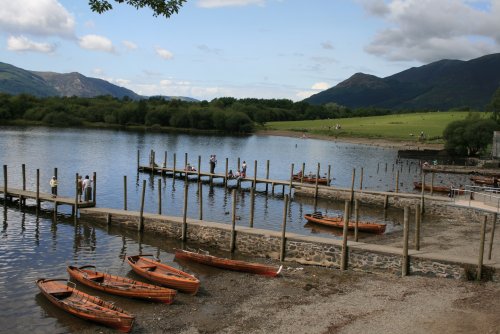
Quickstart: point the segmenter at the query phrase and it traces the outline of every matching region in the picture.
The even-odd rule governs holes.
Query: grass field
[[[336,137],[379,138],[393,140],[416,140],[422,131],[424,132],[426,141],[441,143],[443,131],[450,122],[464,119],[470,114],[467,112],[429,112],[427,113],[415,113],[380,116],[317,120],[276,122],[268,122],[265,126],[267,130],[290,131],[302,132],[312,134]],[[335,128],[336,124],[340,124],[341,128],[337,130]],[[486,113],[480,113],[485,117]]]

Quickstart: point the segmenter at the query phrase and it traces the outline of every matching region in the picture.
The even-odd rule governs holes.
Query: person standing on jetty
[[[83,186],[82,177],[83,176],[79,175],[77,181],[77,193],[79,202],[82,202],[82,194]]]
[[[241,176],[242,178],[246,178],[246,172],[247,166],[246,161],[243,161],[242,165]]]
[[[84,196],[84,200],[87,202],[92,200],[92,182],[89,177],[90,176],[86,175],[85,178],[82,183]]]
[[[54,175],[49,182],[51,189],[52,198],[55,198],[57,195],[57,190],[58,182],[56,177]]]
[[[210,158],[209,162],[210,164],[210,173],[213,174],[214,172],[217,161],[216,159],[216,155],[211,155]]]

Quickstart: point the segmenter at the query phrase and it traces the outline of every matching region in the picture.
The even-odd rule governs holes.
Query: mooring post
[[[293,181],[294,167],[294,163],[292,163],[291,166],[290,180],[289,187],[289,192],[288,196],[291,198],[292,193]]]
[[[198,189],[199,207],[199,220],[203,220],[203,186],[201,182],[198,185]]]
[[[352,204],[354,197],[354,188],[355,178],[356,170],[357,169],[353,168],[352,175],[351,189],[350,196],[350,201]]]
[[[25,191],[26,191],[26,171],[25,164],[22,164],[22,190]],[[23,204],[24,206],[25,199],[22,197],[24,196],[20,196],[20,205]]]
[[[285,194],[284,201],[283,217],[282,226],[281,242],[280,253],[280,260],[282,263],[285,259],[286,241],[286,226],[288,209],[289,201],[289,196]]]
[[[398,193],[399,191],[399,172],[400,174],[399,169],[396,174],[396,179],[395,192]]]
[[[269,183],[268,185],[269,175],[270,161],[269,158],[266,162],[266,189],[265,191],[267,196],[268,192],[268,187]]]
[[[300,182],[303,183],[303,180],[305,172],[305,163],[302,164],[302,169],[301,173]]]
[[[143,180],[142,194],[141,199],[140,214],[138,227],[138,231],[143,231],[144,219],[143,215],[144,211],[145,191],[146,189],[146,180]]]
[[[40,208],[40,195],[39,197],[40,191],[40,171],[38,168],[36,171],[36,207],[37,215]],[[4,168],[4,173],[6,173],[6,171]]]
[[[256,182],[257,176],[257,160],[254,160],[254,173],[253,184],[253,188],[255,188],[257,183],[256,184],[257,180]]]
[[[383,206],[385,210],[389,207],[388,206],[389,198],[387,194],[385,194],[384,197],[384,202]]]
[[[434,179],[435,175],[433,171],[431,174],[431,182],[430,195],[433,196],[433,195]]]
[[[387,165],[388,165],[386,161],[385,166],[385,171],[387,174]]]
[[[167,168],[167,151],[164,151],[164,161],[162,166],[163,168]]]
[[[111,213],[108,213],[106,217],[107,225],[108,226],[110,226],[112,221],[111,217]]]
[[[425,186],[425,172],[423,172],[422,175],[422,184],[421,197],[421,201],[420,205],[421,213],[425,212],[424,211],[424,202],[425,198],[424,194]]]
[[[250,201],[251,199],[250,206],[250,216],[249,227],[252,228],[253,228],[254,222],[255,202],[255,188],[252,187],[250,190]]]
[[[358,189],[362,190],[363,188],[363,183],[364,169],[365,168],[361,167],[360,180],[360,188]]]
[[[126,212],[127,208],[127,177],[125,174],[123,178],[124,194],[124,209]]]
[[[96,172],[93,172],[93,189],[92,187],[93,193],[93,202],[95,206],[96,204]]]
[[[495,231],[497,217],[497,213],[495,213],[493,214],[491,232],[490,236],[489,249],[488,256],[488,260],[491,260],[492,249],[493,247],[493,243]]]
[[[485,214],[483,221],[481,225],[479,253],[478,260],[478,264],[477,271],[476,280],[480,281],[482,277],[482,268],[483,264],[484,248],[486,229],[487,217]]]
[[[57,217],[58,203],[56,198],[54,201],[54,207],[53,216],[54,222],[57,222]]]
[[[317,170],[315,184],[315,193],[314,198],[317,199],[318,197],[318,183],[320,175],[320,163],[318,163],[317,166]]]
[[[329,163],[328,167],[327,178],[327,185],[330,186],[331,184],[331,166]]]
[[[402,277],[404,277],[408,275],[409,262],[408,254],[408,250],[409,228],[409,207],[405,205],[404,210],[404,225],[403,248],[402,269]]]
[[[161,215],[162,213],[162,200],[161,183],[161,179],[162,178],[158,179],[158,214]]]
[[[139,172],[140,166],[140,150],[137,150],[137,169]]]
[[[54,172],[53,174],[55,177],[57,181],[59,181],[58,178],[58,168],[56,167],[54,168]],[[55,191],[55,195],[58,195],[58,189],[57,184],[56,182]]]
[[[345,201],[345,206],[343,220],[343,237],[342,241],[341,262],[341,270],[343,271],[347,270],[348,263],[347,254],[347,248],[348,228],[349,220],[350,212],[349,214],[350,208],[350,201]]]
[[[7,165],[3,165],[4,183],[4,203],[6,206],[8,195],[7,197],[8,184],[7,169]]]
[[[237,171],[240,171],[240,157],[238,157],[237,160]]]
[[[175,182],[176,166],[176,153],[174,153],[173,156],[173,171],[172,176],[174,184]]]
[[[377,164],[377,175],[379,172],[379,161]]]
[[[235,249],[235,235],[236,215],[236,191],[234,188],[232,191],[232,223],[230,241],[230,252],[233,253]]]
[[[188,197],[188,185],[189,184],[185,183],[184,188],[184,198],[183,215],[182,232],[181,230],[182,236],[181,234],[181,239],[184,243],[187,239],[187,217]]]
[[[421,214],[420,204],[416,204],[415,219],[415,224],[416,222],[415,229],[415,250],[420,250],[420,238],[421,220],[422,217]]]
[[[227,188],[228,180],[228,159],[226,156],[225,161],[225,173],[224,184],[225,188]]]
[[[185,152],[185,159],[184,170],[187,170],[188,158],[188,154],[189,153]]]
[[[79,175],[80,174],[76,173],[75,178],[75,198],[73,214],[74,214],[74,222],[77,223],[78,209],[78,198],[79,180]]]
[[[358,233],[359,215],[359,200],[357,199],[356,198],[354,202],[355,218],[354,216],[355,222],[355,233],[354,238],[357,243],[358,241]]]

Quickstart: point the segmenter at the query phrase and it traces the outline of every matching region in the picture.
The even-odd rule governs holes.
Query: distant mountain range
[[[44,72],[38,71],[30,71],[19,68],[12,65],[0,62],[0,92],[15,95],[24,93],[39,97],[60,96],[94,97],[96,96],[109,95],[118,98],[128,97],[135,100],[149,98],[137,94],[131,90],[113,84],[102,79],[87,77],[77,72],[67,73]],[[178,99],[188,101],[198,101],[188,97],[181,97],[161,96],[167,100]]]
[[[483,110],[491,100],[493,94],[500,86],[500,52],[467,61],[453,60],[441,60],[419,67],[414,67],[388,77],[383,78],[358,72],[348,79],[333,87],[307,98],[303,101],[315,105],[333,103],[352,108],[370,107],[407,110],[416,109],[447,110],[453,108],[469,107]]]

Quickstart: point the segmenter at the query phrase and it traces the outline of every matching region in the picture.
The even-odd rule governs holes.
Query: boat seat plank
[[[89,275],[88,274],[87,279],[91,280],[95,282],[103,282],[104,280],[104,275],[102,274],[98,274],[94,275]]]
[[[145,270],[148,271],[152,271],[156,270],[157,266],[155,265],[141,265],[140,268]]]

